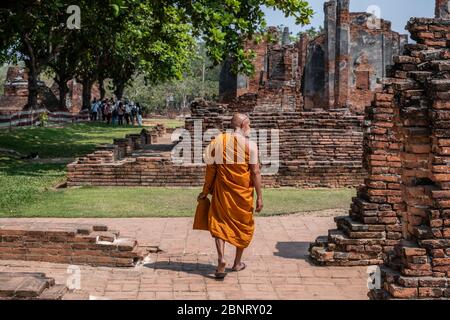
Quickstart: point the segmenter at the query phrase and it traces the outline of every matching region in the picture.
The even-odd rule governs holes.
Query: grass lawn
[[[82,187],[46,192],[37,200],[19,207],[13,216],[36,217],[166,217],[193,216],[196,204],[196,198],[201,188],[157,188],[131,187],[127,188],[121,187]],[[301,189],[279,188],[281,189],[267,189],[263,190],[265,205],[262,215],[273,215],[295,213],[305,211],[314,211],[339,208],[345,209],[349,208],[351,197],[355,194],[353,189],[313,189],[309,190]]]
[[[53,187],[56,183],[64,181],[66,172],[66,164],[36,163],[19,159],[15,156],[1,150],[6,149],[14,150],[26,155],[36,151],[41,159],[58,158],[73,158],[93,151],[98,144],[111,143],[113,138],[123,137],[128,133],[137,133],[141,129],[136,127],[113,127],[102,124],[75,124],[59,128],[14,128],[11,132],[2,130],[0,133],[0,217],[122,217],[167,216],[192,216],[195,210],[196,198],[200,188],[86,187],[54,190]],[[264,190],[265,207],[262,215],[273,215],[338,208],[347,209],[355,193],[354,189],[317,189],[309,190],[282,188]]]
[[[128,126],[114,127],[99,123],[83,123],[67,125],[62,127],[45,127],[13,128],[12,131],[0,130],[0,215],[5,215],[17,213],[20,207],[27,207],[33,203],[41,201],[46,195],[51,193],[51,188],[57,183],[64,180],[66,172],[66,164],[41,164],[21,159],[1,149],[13,150],[25,155],[32,153],[38,153],[41,159],[58,158],[72,158],[84,155],[93,151],[97,145],[105,143],[112,143],[113,139],[124,137],[127,133],[139,133],[141,128]]]
[[[11,132],[3,130],[0,131],[0,148],[12,149],[24,154],[28,154],[33,152],[37,152],[41,158],[64,157],[72,157],[81,156],[93,151],[97,145],[107,143],[112,143],[114,138],[123,138],[126,134],[133,133],[139,133],[142,128],[129,126],[112,126],[101,123],[82,123],[64,126],[64,128],[54,127],[49,127],[43,128],[39,127],[23,128],[14,128]]]
[[[181,127],[184,125],[184,121],[183,120],[171,119],[150,118],[149,118],[145,118],[147,119],[144,119],[145,125],[153,126],[160,123],[164,124],[166,128],[174,128]]]

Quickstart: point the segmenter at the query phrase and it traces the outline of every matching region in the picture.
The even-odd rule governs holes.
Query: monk
[[[208,224],[210,233],[215,240],[218,257],[218,266],[215,274],[216,278],[223,279],[226,275],[226,262],[224,257],[225,241],[236,247],[236,254],[231,271],[241,271],[247,266],[241,261],[244,249],[248,247],[252,239],[254,231],[253,211],[261,212],[263,205],[261,186],[261,176],[256,143],[249,140],[250,132],[250,120],[248,116],[238,113],[233,115],[231,123],[234,132],[219,134],[209,145],[206,149],[205,158],[207,165],[203,189],[197,199],[204,199],[208,194],[212,195],[208,216]],[[254,208],[254,193],[256,189],[256,208]]]

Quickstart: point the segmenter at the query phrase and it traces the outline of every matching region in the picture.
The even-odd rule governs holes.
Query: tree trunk
[[[59,91],[59,100],[60,109],[62,110],[66,110],[67,108],[67,99],[66,101],[67,94],[69,91],[69,89],[66,81],[62,81],[61,83],[58,83]]]
[[[104,85],[104,78],[103,80],[102,78],[98,80],[99,84],[100,96],[100,100],[103,100],[106,94],[106,91]]]
[[[115,83],[115,87],[114,94],[115,94],[117,99],[119,100],[122,99],[123,94],[125,87],[125,82],[121,81],[116,81],[118,82],[113,82]]]
[[[27,105],[28,109],[37,109],[38,103],[38,81],[37,79],[38,75],[36,65],[35,67],[35,63],[30,57],[30,60],[26,60],[25,63],[28,73],[28,96]]]
[[[33,48],[27,34],[22,39],[26,46],[27,51],[29,59],[25,59],[25,64],[28,70],[28,96],[27,107],[30,109],[36,109],[38,104],[38,82],[37,78],[38,76],[38,72],[36,63],[37,63]]]
[[[62,110],[66,110],[68,109],[67,104],[67,95],[69,91],[69,89],[67,85],[67,83],[70,79],[64,72],[60,71],[59,73],[57,72],[53,80],[57,83],[59,92],[59,108]]]
[[[89,79],[83,79],[82,84],[82,109],[88,109],[90,108],[91,100],[91,95],[92,81]]]

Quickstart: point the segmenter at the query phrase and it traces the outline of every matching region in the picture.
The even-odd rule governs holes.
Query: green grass
[[[85,123],[68,125],[63,127],[46,127],[14,128],[10,131],[6,130],[0,130],[0,148],[14,150],[24,155],[36,152],[41,159],[56,158],[71,158],[84,155],[93,151],[99,144],[112,143],[113,139],[123,137],[127,134],[140,132],[140,128],[131,126],[115,127],[100,123]],[[67,167],[63,164],[41,164],[19,159],[0,150],[0,215],[6,215],[17,214],[19,207],[27,207],[36,202],[42,202],[44,198],[52,193],[51,188],[57,183],[64,180]]]
[[[175,128],[184,126],[184,122],[183,120],[171,119],[150,118],[146,119],[146,121],[152,126],[160,123],[165,125],[166,128]]]
[[[83,123],[79,124],[68,125],[63,128],[51,127],[14,128],[11,132],[4,130],[0,131],[0,148],[12,149],[24,154],[28,154],[33,152],[37,152],[41,158],[64,157],[72,157],[81,156],[93,151],[97,145],[107,143],[112,143],[114,138],[123,138],[126,134],[133,133],[139,133],[142,128],[129,126],[111,126],[101,123]]]
[[[6,157],[0,157],[0,216],[6,216],[16,214],[21,207],[26,207],[36,202],[42,201],[45,196],[51,193],[50,188],[58,182],[64,180],[65,174],[65,165],[59,164],[31,164],[24,161],[16,160]]]
[[[18,207],[14,213],[6,216],[31,217],[170,217],[193,216],[196,204],[196,198],[201,188],[156,188],[134,187],[82,187],[66,189],[44,193],[38,200]],[[281,188],[279,189],[264,189],[263,193],[265,205],[262,215],[275,215],[340,208],[347,209],[354,194],[354,189],[295,189]]]
[[[195,210],[196,197],[201,188],[162,188],[126,187],[86,187],[54,190],[54,185],[65,180],[66,168],[65,164],[41,164],[18,159],[0,150],[0,217],[139,217],[162,216],[192,216]],[[113,139],[123,137],[128,133],[136,133],[141,130],[136,127],[113,127],[102,124],[76,124],[58,128],[16,128],[11,131],[0,130],[0,148],[15,150],[25,155],[36,151],[43,158],[70,158],[84,155],[93,151],[98,144],[111,143]],[[353,189],[315,189],[309,190],[282,188],[278,189],[264,189],[265,206],[262,215],[274,215],[339,208],[347,209],[355,192]]]

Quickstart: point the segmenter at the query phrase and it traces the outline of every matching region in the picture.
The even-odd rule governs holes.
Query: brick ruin
[[[186,119],[185,127],[194,138],[194,126],[198,121],[203,130],[214,128],[221,130],[228,129],[231,116],[236,111],[248,113],[254,129],[276,130],[279,134],[279,169],[277,175],[263,175],[263,184],[268,186],[319,187],[347,187],[361,184],[366,173],[362,165],[364,108],[372,99],[376,91],[382,90],[376,80],[386,75],[383,70],[393,62],[393,56],[398,55],[407,41],[407,37],[390,30],[390,22],[375,19],[366,13],[350,13],[348,0],[332,0],[325,3],[325,33],[311,40],[304,35],[295,43],[290,43],[288,29],[281,33],[270,27],[268,39],[258,44],[251,41],[247,44],[258,54],[254,62],[256,70],[255,76],[248,78],[231,73],[230,61],[226,62],[221,70],[219,103],[202,103],[196,102],[191,105],[191,116]],[[69,185],[158,185],[197,186],[203,184],[204,165],[172,164],[168,152],[160,154],[158,159],[148,151],[158,147],[149,145],[142,148],[148,152],[131,152],[124,158],[113,157],[106,160],[90,155],[91,163],[81,160],[69,165]],[[170,149],[176,145],[168,141],[165,148]],[[193,150],[206,143],[193,143]]]
[[[342,112],[322,112],[309,113],[288,112],[281,114],[252,114],[252,126],[256,129],[278,129],[280,141],[278,145],[280,159],[278,173],[263,175],[264,186],[327,187],[354,186],[361,182],[365,174],[360,165],[362,153],[362,131],[360,127],[363,120],[363,116],[347,116]],[[115,139],[113,144],[99,146],[94,152],[78,159],[68,165],[67,186],[91,185],[102,186],[201,186],[204,181],[205,165],[182,161],[177,162],[170,156],[179,141],[171,142],[171,130],[157,126],[150,131],[144,130],[139,134],[129,134],[123,139]],[[186,127],[194,139],[191,152],[205,147],[205,142],[200,141],[197,146],[193,132],[196,121],[202,125],[204,130],[214,128],[222,130],[229,128],[231,116],[225,114],[223,106],[197,101],[192,104],[192,116],[186,120]],[[270,164],[263,164],[263,169],[270,167]],[[268,149],[269,157],[271,152],[269,144]],[[208,120],[204,122],[206,114]]]
[[[249,113],[253,130],[261,136],[260,129],[268,130],[267,156],[260,155],[263,168],[263,185],[268,186],[317,187],[337,187],[358,185],[362,181],[364,174],[361,164],[362,150],[362,128],[363,116],[349,115],[342,110],[322,111],[311,112],[253,112]],[[192,138],[195,124],[201,122],[203,131],[210,129],[218,129],[222,131],[232,128],[230,123],[233,111],[229,106],[219,105],[208,103],[193,103],[191,111],[191,117],[187,119],[185,127],[190,131]],[[273,146],[278,148],[279,154],[279,167],[276,174],[270,174],[268,170],[270,166],[269,160],[272,152],[270,137],[270,130],[275,130],[279,136],[279,143]],[[199,145],[205,147],[204,143]]]
[[[6,80],[4,84],[4,94],[0,98],[0,113],[6,113],[22,111],[27,103],[28,91],[28,76],[27,72],[23,68],[17,67],[9,67],[7,71]],[[42,82],[38,84],[42,86]]]
[[[212,111],[192,112],[192,117],[186,121],[186,127],[191,129],[193,120],[203,120],[205,128],[216,127],[220,129],[229,128],[229,116],[234,112],[244,112],[249,114],[253,129],[277,129],[280,136],[280,169],[276,176],[267,176],[263,179],[266,185],[309,187],[334,187],[355,186],[362,183],[365,172],[361,161],[362,157],[364,108],[370,104],[376,92],[382,89],[377,80],[385,76],[385,69],[393,63],[393,56],[401,53],[408,37],[391,30],[391,22],[375,18],[369,14],[349,12],[349,0],[333,0],[325,3],[325,32],[312,40],[302,34],[297,42],[290,44],[288,28],[281,33],[275,28],[269,28],[267,39],[259,43],[250,42],[247,47],[256,53],[255,65],[256,73],[251,78],[232,74],[229,60],[222,69],[220,83],[220,99],[226,111],[219,113],[215,112],[218,106],[211,106]]]
[[[450,108],[450,30],[449,1],[436,0],[436,19],[411,19],[406,27],[417,44],[407,45],[404,55],[394,57],[395,65],[389,69],[384,82],[383,92],[377,93],[374,102],[366,111],[367,123],[364,132],[364,162],[369,174],[353,200],[349,216],[335,218],[338,229],[329,231],[328,237],[319,237],[310,249],[311,257],[316,263],[328,265],[358,265],[381,264],[381,288],[372,290],[368,296],[378,299],[403,298],[449,298],[450,254]]]
[[[67,223],[54,223],[50,224],[37,222],[31,223],[5,221],[0,225],[0,259],[9,260],[40,261],[81,265],[120,267],[132,267],[144,257],[133,238],[121,237],[119,231],[111,230],[105,225],[98,225]]]
[[[293,111],[304,111],[318,109],[348,109],[353,114],[363,114],[365,106],[370,105],[374,94],[380,87],[376,80],[384,77],[386,68],[393,63],[393,56],[400,54],[408,40],[407,35],[402,35],[391,30],[391,23],[382,19],[378,19],[367,13],[349,11],[350,0],[331,0],[324,4],[325,19],[324,24],[325,32],[313,39],[309,39],[308,35],[303,34],[296,43],[290,43],[288,27],[280,35],[275,27],[268,28],[269,37],[259,43],[249,42],[247,47],[256,53],[254,76],[249,78],[241,75],[234,75],[230,70],[230,60],[225,64],[221,72],[220,91],[219,95],[222,102],[236,104],[239,109],[241,104],[252,105],[252,111],[268,111],[272,112]]]
[[[249,115],[253,129],[274,129],[279,131],[279,148],[280,160],[278,174],[263,176],[263,184],[273,186],[315,187],[336,187],[355,186],[362,183],[365,171],[362,165],[364,107],[370,104],[376,91],[380,91],[381,87],[377,80],[385,76],[384,69],[393,63],[393,56],[399,54],[407,42],[407,36],[392,31],[390,22],[376,19],[368,13],[349,13],[349,0],[333,0],[325,3],[325,33],[311,40],[305,34],[295,43],[291,43],[288,28],[280,33],[273,27],[268,30],[269,37],[259,43],[251,41],[246,46],[257,54],[254,63],[256,71],[252,77],[233,74],[230,67],[231,61],[227,61],[222,68],[220,80],[219,104],[196,106],[191,110],[192,114],[185,126],[192,134],[195,121],[202,121],[203,130],[213,128],[228,129],[231,115],[235,112],[244,112]]]
[[[27,70],[17,66],[12,66],[8,68],[6,78],[4,85],[4,92],[3,96],[0,96],[0,115],[4,115],[8,114],[17,113],[26,109],[28,93],[28,75]],[[50,111],[68,111],[72,113],[78,113],[81,111],[82,103],[82,85],[75,80],[70,80],[68,83],[69,92],[67,98],[68,106],[68,110],[60,110],[58,98],[58,87],[56,83],[50,88],[42,81],[38,82],[39,91],[38,96],[38,103],[39,107],[44,108]],[[92,96],[98,98],[100,97],[98,86],[94,85],[91,92]]]
[[[167,129],[162,125],[158,125],[150,130],[143,129],[140,134],[128,134],[124,139],[114,139],[113,144],[102,145],[92,153],[77,159],[72,163],[68,165],[67,186],[93,185],[100,186],[151,186],[155,187],[168,186],[200,186],[204,180],[204,166],[183,164],[183,165],[174,164],[171,159],[171,151],[174,146],[169,137],[173,130]]]

